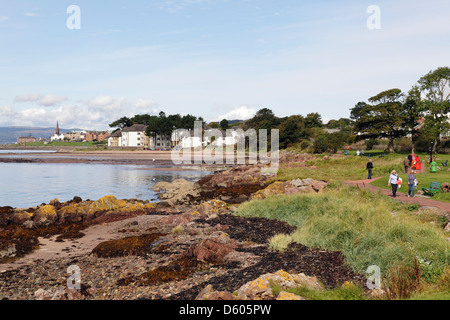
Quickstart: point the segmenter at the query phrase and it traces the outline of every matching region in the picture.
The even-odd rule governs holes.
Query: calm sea
[[[84,200],[88,199],[96,200],[106,195],[113,195],[119,199],[127,199],[134,198],[153,201],[157,200],[157,196],[150,188],[159,181],[170,181],[181,178],[191,181],[197,181],[211,172],[205,171],[186,171],[156,170],[153,166],[133,165],[85,164],[69,163],[0,163],[0,206],[9,206],[21,208],[25,208],[49,202],[57,197],[61,202],[71,200],[75,196],[79,196]]]

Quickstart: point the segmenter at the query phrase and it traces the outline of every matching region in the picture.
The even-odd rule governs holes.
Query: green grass
[[[43,142],[38,142],[28,142],[22,145],[20,145],[20,147],[25,146],[41,147],[70,146],[76,146],[80,147],[84,146],[88,146],[107,145],[107,141],[95,141],[97,142],[91,141],[80,142],[58,141],[53,141],[49,142],[46,144]]]
[[[413,212],[409,211],[407,206],[380,194],[352,187],[340,185],[320,194],[284,195],[270,197],[262,200],[255,200],[241,204],[236,213],[241,216],[251,217],[255,216],[281,220],[298,227],[294,233],[276,238],[269,244],[274,248],[282,250],[291,242],[297,242],[313,248],[319,248],[342,252],[346,259],[346,263],[356,272],[364,274],[369,265],[378,265],[382,271],[387,271],[390,265],[403,262],[412,263],[415,256],[421,263],[422,273],[431,277],[438,276],[445,266],[450,263],[449,243],[446,239],[442,229],[437,226],[422,222]]]
[[[367,178],[367,174],[366,165],[368,161],[368,157],[364,156],[357,156],[351,153],[347,156],[342,155],[338,157],[328,156],[326,159],[324,155],[316,155],[314,159],[306,162],[307,166],[297,165],[287,165],[281,162],[277,177],[280,180],[287,180],[299,178],[310,178],[324,180],[346,181],[351,180],[361,180]],[[400,170],[404,155],[400,154],[387,154],[383,158],[378,157],[384,153],[381,149],[371,152],[371,158],[374,165],[374,169],[372,175],[374,177],[383,175],[389,173],[393,167]]]

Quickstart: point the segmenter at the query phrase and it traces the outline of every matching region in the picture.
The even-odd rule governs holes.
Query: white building
[[[140,124],[135,124],[131,126],[123,128],[121,131],[121,137],[119,146],[124,147],[144,147],[144,138],[146,137],[145,132],[147,126]]]

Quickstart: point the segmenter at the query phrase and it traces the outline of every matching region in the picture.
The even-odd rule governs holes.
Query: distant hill
[[[0,144],[11,144],[17,142],[18,137],[28,136],[32,135],[36,138],[44,138],[48,139],[51,135],[55,134],[55,127],[0,127]],[[79,130],[77,129],[60,129],[60,132],[63,133],[74,130]]]

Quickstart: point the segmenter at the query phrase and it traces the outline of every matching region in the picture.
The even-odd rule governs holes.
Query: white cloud
[[[34,102],[39,105],[42,106],[53,106],[58,104],[66,100],[67,100],[67,96],[59,96],[51,94],[41,95],[43,94],[29,94],[25,95],[17,96],[14,98],[14,102]]]
[[[28,12],[23,15],[33,17],[38,16],[38,14],[30,12]]]
[[[26,107],[0,106],[0,126],[38,126],[42,127],[53,126],[58,121],[61,127],[68,129],[74,128],[78,128],[94,130],[105,130],[110,129],[109,124],[123,116],[132,117],[138,114],[155,114],[157,103],[151,100],[139,99],[135,101],[131,101],[125,98],[116,98],[106,95],[101,95],[94,98],[76,103],[50,107]],[[55,96],[34,94],[36,95],[22,95],[15,98],[15,102],[35,102],[43,106],[47,103],[52,103],[63,98]]]
[[[8,20],[10,18],[6,16],[0,16],[0,22],[3,22]]]
[[[256,108],[252,107],[245,106],[241,106],[233,109],[227,113],[212,119],[211,121],[221,121],[222,119],[233,120],[247,120],[251,118],[256,114],[257,110]]]

